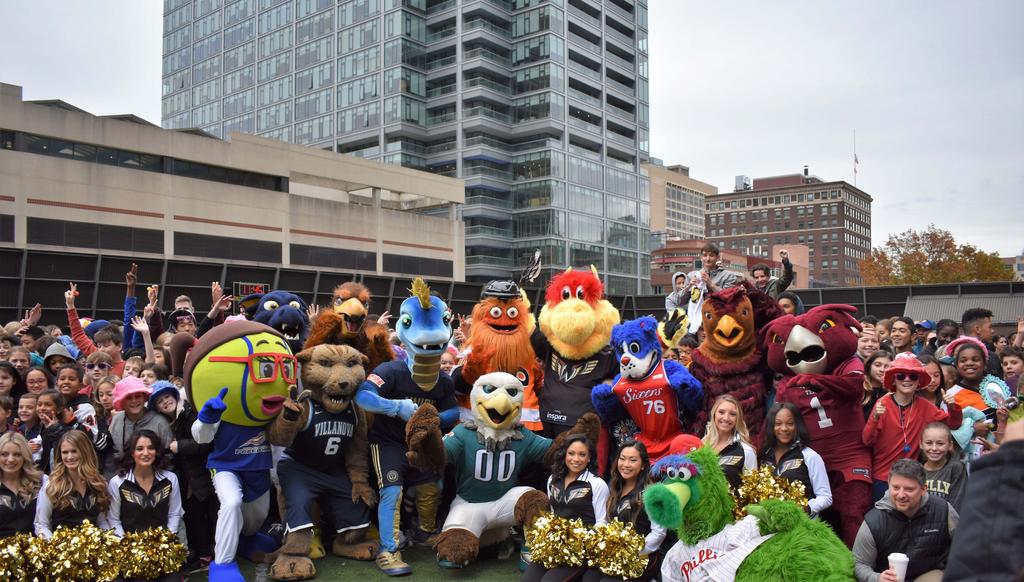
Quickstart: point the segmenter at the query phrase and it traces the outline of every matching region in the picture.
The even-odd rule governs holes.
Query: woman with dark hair
[[[111,479],[108,488],[112,500],[109,513],[110,524],[116,534],[123,537],[126,532],[137,532],[156,527],[165,527],[174,533],[178,532],[183,512],[177,476],[171,471],[165,469],[166,462],[163,445],[154,431],[143,429],[132,434],[127,445],[119,474]]]
[[[943,400],[946,388],[943,374],[940,363],[934,356],[924,353],[918,356],[919,361],[923,364],[929,376],[930,380],[929,384],[920,390],[920,394],[937,407],[948,412],[948,407]]]
[[[636,580],[651,580],[660,570],[661,553],[659,550],[668,533],[663,527],[651,523],[643,506],[643,493],[648,483],[650,475],[651,464],[646,448],[642,442],[632,439],[627,439],[620,444],[616,453],[614,465],[611,472],[607,511],[610,519],[632,524],[635,531],[645,536],[645,544],[641,554],[650,556],[647,567],[642,575]],[[584,582],[610,582],[615,579],[607,577],[597,569],[591,568],[583,576]]]
[[[588,468],[595,456],[594,444],[581,433],[567,436],[556,450],[547,487],[552,512],[557,516],[569,519],[580,519],[584,525],[591,526],[607,523],[608,486],[601,478],[591,472]],[[523,575],[522,582],[561,582],[578,579],[586,570],[582,567],[564,567],[548,570],[539,564],[530,563]]]
[[[901,353],[913,353],[913,348],[915,332],[915,322],[910,317],[897,317],[893,322],[890,330],[889,337],[894,354],[897,355]]]
[[[48,540],[58,526],[77,527],[87,520],[103,529],[108,529],[107,512],[111,502],[106,482],[99,470],[97,457],[89,436],[80,430],[71,430],[60,436],[57,449],[59,453],[54,460],[53,469],[48,480],[44,479],[42,487],[45,493],[39,496],[35,521],[36,535]]]
[[[893,358],[892,353],[886,350],[878,350],[869,356],[864,365],[863,395],[861,400],[865,421],[870,416],[876,402],[887,393],[883,385],[885,372],[891,366]]]
[[[812,517],[831,506],[832,502],[831,488],[825,466],[821,456],[810,447],[810,436],[799,410],[793,403],[775,403],[767,413],[764,433],[765,439],[759,460],[760,465],[771,467],[774,475],[788,480],[802,483],[808,500],[807,509]]]

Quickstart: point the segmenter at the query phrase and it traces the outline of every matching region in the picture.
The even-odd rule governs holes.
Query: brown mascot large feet
[[[521,495],[517,501],[514,511],[514,518],[517,526],[524,528],[530,527],[535,519],[544,512],[549,510],[549,501],[547,496],[542,492],[535,490],[530,490]]]
[[[332,548],[333,554],[340,557],[357,560],[366,561],[373,561],[379,550],[379,542],[373,541],[365,540],[366,528],[340,534],[335,537]]]
[[[313,528],[307,528],[298,531],[290,532],[287,536],[277,558],[270,567],[269,575],[273,580],[290,581],[313,579],[316,575],[316,570],[312,561],[308,556],[313,536]]]
[[[466,566],[478,556],[480,540],[470,531],[458,528],[453,528],[440,533],[435,541],[434,546],[439,564],[444,567],[459,568]]]

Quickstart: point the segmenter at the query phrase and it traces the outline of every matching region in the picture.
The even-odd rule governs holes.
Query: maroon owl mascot
[[[686,428],[689,434],[703,435],[710,410],[717,398],[725,394],[733,395],[740,403],[753,445],[759,446],[764,422],[766,397],[772,385],[774,374],[765,364],[763,347],[758,333],[768,322],[783,314],[776,302],[744,281],[742,285],[729,288],[709,295],[702,306],[702,327],[707,338],[692,354],[691,373],[704,387],[704,404]]]
[[[861,404],[864,374],[863,364],[856,354],[857,340],[861,327],[854,316],[856,309],[848,305],[821,305],[797,317],[787,315],[772,322],[763,331],[768,353],[768,362],[772,369],[784,376],[777,386],[777,401],[794,403],[799,409],[812,438],[812,446],[822,457],[827,468],[833,496],[831,521],[839,521],[837,530],[846,544],[852,547],[865,513],[870,509],[871,493],[871,455],[861,438],[864,422]]]

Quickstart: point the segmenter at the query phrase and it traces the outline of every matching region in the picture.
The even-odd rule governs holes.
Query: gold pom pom
[[[58,527],[46,547],[45,556],[45,573],[50,580],[73,580],[87,582],[105,582],[115,580],[119,574],[121,559],[121,548],[119,539],[112,532],[100,529],[86,520],[83,525],[73,528]]]
[[[46,540],[27,534],[16,534],[18,535],[0,539],[0,580],[16,580],[35,581],[43,579]]]
[[[586,526],[578,519],[571,520],[545,513],[536,519],[532,527],[526,530],[526,541],[530,551],[531,560],[549,569],[558,567],[586,565],[588,556],[588,545],[593,534],[591,529]]]
[[[734,516],[736,520],[740,520],[747,515],[745,507],[769,499],[789,500],[801,507],[808,505],[803,483],[775,476],[771,466],[765,466],[753,471],[743,473],[739,489],[732,492],[736,503],[734,510]]]
[[[632,523],[624,523],[617,520],[595,527],[593,537],[589,545],[590,549],[589,566],[598,568],[607,576],[629,579],[641,577],[648,564],[648,555],[640,555],[644,547],[645,537],[633,529]]]
[[[139,532],[130,532],[126,534],[121,543],[124,556],[124,563],[121,573],[123,578],[152,579],[179,571],[186,558],[186,550],[175,534],[166,528],[161,527]]]

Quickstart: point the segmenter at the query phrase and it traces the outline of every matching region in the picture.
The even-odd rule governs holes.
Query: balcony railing
[[[610,104],[611,103],[605,103],[605,110],[613,114],[629,120],[635,120],[635,113],[626,110]]]
[[[606,2],[604,6],[607,12],[612,15],[625,22],[632,24],[634,21],[634,15],[628,12],[613,2]]]
[[[428,127],[456,121],[456,114],[453,110],[442,114],[432,115],[428,115],[427,122]]]
[[[605,29],[605,37],[610,40],[617,42],[621,46],[635,50],[635,40],[625,35],[613,28],[606,26]]]
[[[574,89],[570,88],[568,90],[568,95],[572,98],[599,108],[601,107],[602,103],[600,99]]]
[[[609,51],[605,51],[605,57],[608,61],[613,63],[623,68],[627,71],[631,72],[635,72],[635,65],[634,63],[620,57]]]
[[[430,71],[442,68],[448,66],[452,65],[456,62],[456,58],[455,54],[450,56],[441,58],[426,62],[425,65],[426,70]]]
[[[464,52],[464,59],[482,58],[507,67],[511,67],[511,60],[508,56],[503,56],[488,49],[478,48]]]
[[[512,120],[511,115],[484,107],[479,106],[467,109],[463,111],[464,118],[468,118],[482,116],[487,117],[506,124],[511,124]]]
[[[569,32],[568,36],[570,41],[590,52],[600,56],[601,53],[601,48],[600,44],[595,43],[579,35],[572,32]]]
[[[514,262],[511,258],[503,257],[498,257],[486,255],[471,255],[465,257],[465,265],[491,265],[505,267],[514,267]]]
[[[569,69],[579,73],[589,78],[601,82],[601,73],[569,59]]]
[[[486,0],[490,3],[494,5],[507,12],[512,12],[513,8],[512,3],[508,0]]]
[[[511,88],[507,85],[502,84],[486,78],[480,77],[464,80],[464,88],[467,89],[480,86],[488,88],[504,95],[511,95]]]
[[[454,7],[456,4],[456,0],[446,0],[446,1],[432,6],[427,9],[427,15],[433,15],[439,13]]]
[[[496,25],[485,19],[477,19],[464,24],[464,32],[480,29],[489,31],[506,38],[510,38],[511,34],[509,30]]]
[[[619,134],[613,131],[608,131],[606,134],[608,138],[613,141],[618,143],[635,147],[636,141],[634,138],[627,137]]]
[[[396,153],[398,152],[414,154],[422,156],[427,154],[427,148],[421,145],[410,143],[406,143],[400,141],[396,142],[392,142],[385,145],[385,153]]]
[[[427,90],[425,95],[429,98],[433,97],[437,97],[449,94],[455,92],[457,88],[457,84],[452,84],[439,87],[435,87]]]
[[[568,8],[569,14],[577,18],[584,23],[592,26],[597,29],[601,29],[601,22],[599,17],[595,17],[584,11],[570,4]]]
[[[507,181],[513,181],[513,175],[511,171],[487,166],[466,166],[463,170],[464,177],[477,176],[485,176]]]
[[[568,147],[568,151],[576,155],[579,155],[598,162],[602,161],[601,154],[588,149],[570,143]]]
[[[490,226],[476,225],[478,226],[469,226],[465,228],[465,236],[467,237],[477,235],[482,235],[500,238],[512,239],[512,234],[509,230]]]
[[[446,38],[456,35],[456,27],[452,27],[448,28],[427,34],[426,38],[427,42],[435,42],[440,40]]]
[[[570,115],[568,117],[568,125],[593,132],[599,135],[602,133],[602,129],[600,125],[591,123]]]
[[[634,88],[628,86],[611,78],[607,78],[606,81],[607,85],[612,88],[624,93],[630,96],[634,96],[635,94]]]
[[[502,208],[513,208],[512,200],[479,195],[466,197],[465,202],[465,206],[476,205],[483,205]],[[469,228],[466,229],[466,234],[470,235]],[[469,227],[472,228],[480,228],[478,227]]]
[[[426,148],[426,155],[432,155],[445,152],[450,151],[457,149],[457,145],[455,141],[451,141],[440,144],[431,145]],[[454,112],[452,115],[454,119]],[[429,125],[429,119],[428,122]]]

